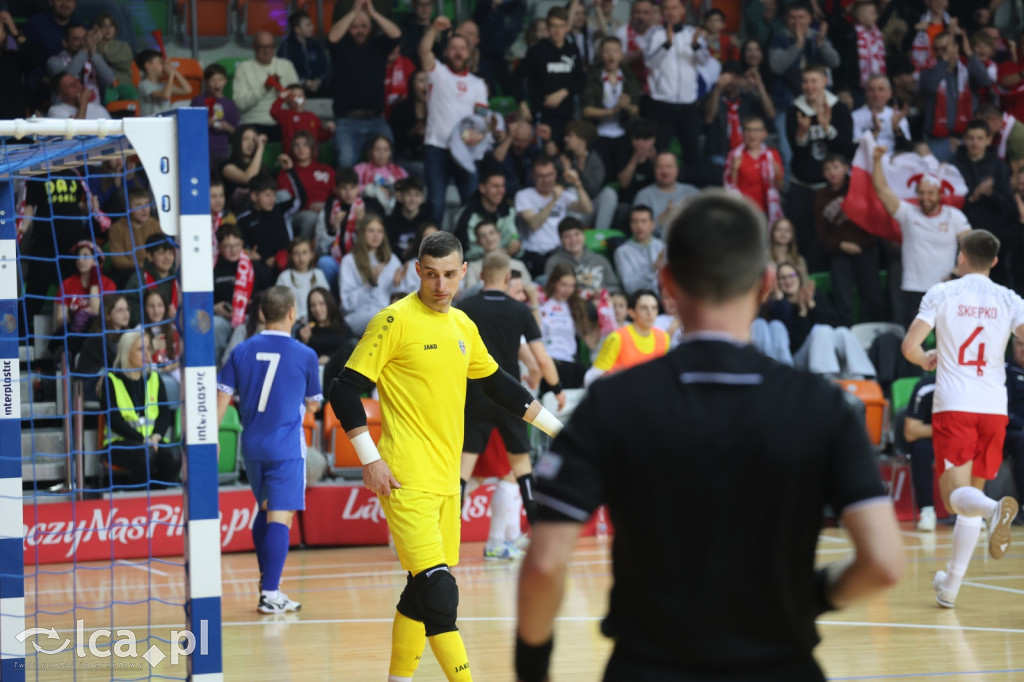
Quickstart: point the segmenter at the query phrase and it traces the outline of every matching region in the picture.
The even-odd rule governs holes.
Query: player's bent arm
[[[931,325],[920,319],[914,319],[903,340],[901,348],[902,353],[907,360],[916,365],[924,367],[928,362],[928,355],[922,346],[924,342],[931,330]]]
[[[529,343],[529,347],[535,358],[545,381],[552,386],[556,386],[560,384],[560,380],[557,368],[554,362],[546,350],[542,340],[538,340]]]
[[[901,577],[905,568],[905,554],[891,500],[884,496],[852,505],[842,512],[841,523],[847,531],[854,546],[855,554],[851,558],[831,564],[825,568],[827,603],[835,608],[842,608],[857,601],[869,598],[895,585]]]
[[[587,388],[607,372],[604,370],[595,366],[590,367],[584,375],[584,383],[583,381],[584,388]]]
[[[233,395],[220,390],[218,390],[217,399],[217,415],[218,425],[223,422],[227,409],[231,402]]]
[[[536,525],[527,554],[523,561],[519,578],[517,642],[515,658],[517,678],[525,682],[546,680],[553,640],[553,621],[562,603],[567,565],[582,526],[576,522],[544,522]]]
[[[499,368],[496,372],[478,381],[480,385],[491,400],[511,413],[532,424],[548,435],[554,437],[561,431],[563,425],[556,417],[533,398],[531,393],[524,388],[521,383],[505,371]],[[559,394],[563,388],[557,383],[551,390]]]
[[[908,444],[919,440],[930,439],[933,437],[933,428],[931,424],[927,424],[921,420],[907,416],[904,422],[904,437]]]
[[[379,452],[369,433],[365,411],[360,396],[372,386],[372,382],[360,373],[346,367],[332,383],[329,394],[329,399],[334,412],[351,442],[362,465],[365,466],[381,459]]]

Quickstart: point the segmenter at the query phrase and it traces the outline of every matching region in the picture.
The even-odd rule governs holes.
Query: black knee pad
[[[411,573],[407,573],[407,583],[401,595],[398,603],[396,607],[397,611],[410,619],[422,622],[423,618],[416,600],[415,585],[413,577]]]
[[[456,630],[457,609],[459,600],[457,582],[445,563],[420,572],[413,579],[416,601],[428,637]]]

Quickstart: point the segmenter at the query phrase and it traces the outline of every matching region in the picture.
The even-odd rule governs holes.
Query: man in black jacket
[[[786,134],[793,152],[787,208],[786,213],[794,225],[800,251],[806,258],[810,271],[822,270],[826,264],[822,251],[813,239],[814,192],[826,186],[823,165],[824,159],[831,153],[839,153],[850,160],[854,151],[852,136],[852,119],[850,111],[837,97],[826,89],[828,74],[824,66],[810,65],[803,70],[802,93],[787,110],[786,123]]]
[[[541,41],[529,49],[520,67],[520,73],[525,83],[526,92],[520,104],[520,113],[525,119],[551,127],[551,140],[562,141],[566,123],[574,118],[574,97],[581,94],[585,79],[582,60],[576,47],[565,40],[568,29],[568,16],[565,8],[555,7],[549,11],[547,17],[549,38]]]
[[[1015,240],[1004,238],[1019,230],[1019,221],[1010,185],[1008,167],[991,145],[992,138],[987,122],[975,119],[968,124],[964,137],[964,144],[957,149],[954,163],[964,179],[967,189],[967,195],[962,210],[972,227],[990,230],[1001,240],[999,259],[991,274],[992,280],[1005,286],[1010,286],[1008,254]]]

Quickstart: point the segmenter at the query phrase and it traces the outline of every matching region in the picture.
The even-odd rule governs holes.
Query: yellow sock
[[[393,624],[392,637],[392,650],[389,674],[393,676],[411,678],[418,666],[426,643],[424,624],[419,621],[413,620],[396,611]]]
[[[462,638],[458,631],[452,631],[429,637],[431,648],[446,677],[449,682],[471,682],[472,678],[469,667],[468,656]]]

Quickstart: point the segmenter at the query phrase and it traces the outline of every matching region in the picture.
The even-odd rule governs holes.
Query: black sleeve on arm
[[[491,400],[500,406],[521,419],[534,399],[531,393],[522,386],[520,382],[500,367],[495,373],[477,381]]]
[[[368,378],[352,369],[346,367],[337,378],[333,380],[329,393],[329,402],[342,427],[346,432],[359,427],[367,425],[366,414],[361,402],[361,394],[370,389],[374,383]]]

